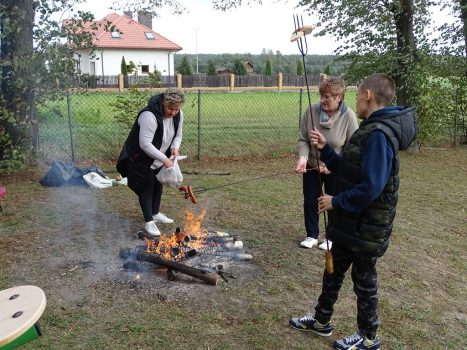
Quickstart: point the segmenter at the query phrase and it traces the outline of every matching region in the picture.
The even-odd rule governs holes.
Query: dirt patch
[[[31,227],[27,235],[28,248],[23,246],[20,251],[16,248],[20,242],[19,235],[11,236],[9,241],[4,242],[7,253],[5,259],[15,275],[27,277],[36,270],[40,270],[47,281],[37,280],[41,284],[54,284],[53,289],[59,289],[63,302],[73,304],[84,298],[78,290],[86,290],[91,286],[101,282],[137,290],[141,293],[156,294],[165,299],[177,298],[188,294],[192,297],[198,297],[212,287],[205,286],[203,282],[186,275],[177,273],[177,281],[168,281],[164,270],[147,271],[142,273],[123,269],[123,260],[119,255],[121,248],[133,248],[146,244],[135,235],[141,228],[140,223],[120,215],[99,204],[105,199],[100,191],[119,191],[119,188],[99,190],[77,187],[60,187],[58,188],[44,188],[45,195],[42,199],[41,213],[51,216],[50,226],[45,230],[38,226]],[[236,262],[225,258],[229,272],[236,276],[241,283],[247,282],[254,274],[254,265],[247,262]],[[167,233],[173,232],[178,224],[158,225]],[[77,291],[76,280],[79,279],[79,288]],[[238,232],[234,233],[240,237]]]
[[[312,312],[321,289],[324,256],[322,251],[297,248],[304,235],[302,210],[301,178],[293,174],[294,158],[209,163],[185,162],[185,169],[195,171],[185,177],[185,184],[214,188],[233,182],[291,170],[291,174],[267,178],[207,192],[199,196],[197,206],[183,200],[176,189],[165,189],[162,211],[175,219],[175,225],[161,225],[163,232],[171,232],[184,221],[186,210],[206,211],[204,227],[237,234],[254,260],[229,265],[227,270],[237,278],[213,286],[179,273],[176,281],[168,281],[164,271],[146,272],[137,283],[135,272],[124,270],[119,253],[121,248],[131,248],[143,243],[134,235],[143,225],[136,196],[124,186],[98,190],[81,187],[45,188],[38,183],[48,168],[35,166],[13,175],[0,177],[0,184],[7,187],[8,193],[1,203],[4,211],[0,217],[0,288],[29,284],[40,286],[47,295],[47,306],[41,321],[45,335],[25,348],[71,349],[145,349],[170,347],[177,349],[329,349],[334,339],[353,333],[356,327],[355,302],[350,277],[346,278],[337,303],[334,317],[335,331],[332,337],[324,339],[290,329],[287,324],[288,318]],[[465,320],[465,220],[467,184],[461,174],[466,172],[466,150],[426,151],[416,157],[402,154],[400,195],[395,226],[388,252],[378,263],[381,324],[380,335],[386,349],[416,349],[425,347],[457,349],[464,348]],[[110,165],[100,167],[110,176],[116,175]],[[443,153],[443,167],[439,169],[439,155]]]

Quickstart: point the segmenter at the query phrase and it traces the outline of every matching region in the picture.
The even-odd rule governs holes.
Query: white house
[[[95,48],[94,55],[92,55],[91,50],[75,50],[75,56],[77,64],[77,68],[81,73],[99,76],[110,75],[117,75],[121,73],[121,65],[122,57],[125,57],[126,64],[129,65],[131,60],[136,66],[136,75],[146,75],[150,72],[157,70],[164,76],[175,76],[174,61],[174,54],[183,48],[146,26],[125,15],[119,15],[115,13],[111,13],[100,20],[89,24],[89,28],[92,24],[97,24],[99,29],[95,33],[93,41]],[[106,31],[104,24],[110,22],[115,31]]]

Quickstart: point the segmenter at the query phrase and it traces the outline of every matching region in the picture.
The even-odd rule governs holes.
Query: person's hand
[[[322,213],[322,212],[334,209],[332,205],[332,200],[333,196],[328,195],[324,194],[324,195],[318,198],[318,214]]]
[[[179,150],[175,148],[172,148],[171,151],[171,155],[175,158],[179,156]]]
[[[326,140],[322,134],[315,128],[314,129],[310,131],[309,135],[311,140],[311,143],[319,150],[323,149],[323,148],[326,144]]]
[[[331,174],[331,171],[328,170],[325,164],[321,164],[319,168],[320,172],[321,173],[327,175]]]
[[[307,160],[307,158],[303,157],[299,157],[299,158],[296,164],[295,171],[298,174],[302,174],[306,172]]]
[[[174,166],[173,162],[170,158],[166,158],[168,159],[164,160],[163,164],[166,168],[170,168]]]

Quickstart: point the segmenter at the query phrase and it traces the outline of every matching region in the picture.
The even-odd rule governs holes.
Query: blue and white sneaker
[[[304,316],[299,318],[291,318],[289,321],[289,325],[297,330],[308,331],[321,336],[328,336],[332,335],[333,327],[330,321],[324,325],[317,321],[313,316],[309,315]]]
[[[372,340],[368,338],[359,331],[356,332],[356,333],[345,338],[334,341],[333,345],[334,349],[345,350],[380,350],[381,344],[380,339],[378,335]]]

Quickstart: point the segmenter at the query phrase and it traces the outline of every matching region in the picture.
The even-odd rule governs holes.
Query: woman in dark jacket
[[[145,222],[144,228],[147,233],[154,236],[159,236],[160,232],[155,222],[169,223],[174,221],[160,212],[160,204],[163,186],[155,177],[164,165],[168,168],[173,166],[173,160],[169,158],[179,156],[179,148],[181,144],[183,131],[183,114],[180,108],[184,102],[184,93],[178,88],[169,88],[163,93],[150,97],[147,106],[140,111],[121,151],[117,164],[117,169],[121,175],[128,178],[128,186],[137,194]]]

